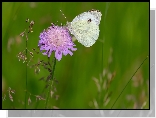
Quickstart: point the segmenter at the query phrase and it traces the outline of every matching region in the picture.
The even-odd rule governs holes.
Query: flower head
[[[78,49],[72,47],[76,45],[72,42],[72,37],[71,37],[67,28],[62,26],[55,26],[53,23],[49,28],[45,30],[41,33],[40,34],[39,38],[40,38],[38,46],[40,47],[40,51],[41,51],[45,50],[46,51],[41,54],[46,55],[48,55],[49,58],[53,50],[54,52],[55,50],[55,56],[58,61],[60,61],[62,57],[62,54],[66,55],[69,54],[72,56],[74,54],[70,51],[74,51]]]

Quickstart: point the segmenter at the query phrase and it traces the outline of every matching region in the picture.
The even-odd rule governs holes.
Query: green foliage
[[[65,25],[67,21],[71,21],[74,17],[83,12],[93,9],[99,9],[102,13],[102,17],[100,25],[100,33],[99,38],[93,46],[88,48],[75,41],[77,51],[74,52],[73,56],[68,55],[63,57],[61,61],[57,62],[54,76],[58,80],[58,84],[55,84],[57,90],[53,95],[59,95],[58,100],[52,98],[49,102],[49,108],[54,108],[53,106],[64,109],[74,109],[76,108],[81,109],[95,108],[93,100],[96,100],[101,109],[110,109],[120,93],[131,77],[142,62],[149,54],[149,3],[144,2],[140,3],[134,2],[113,3],[99,2],[100,3],[92,2],[72,2],[52,2],[48,3],[40,2],[36,3],[32,2],[11,3],[3,2],[2,5],[2,80],[4,82],[3,87],[4,87],[2,95],[6,95],[6,100],[2,101],[2,106],[4,109],[15,108],[23,109],[24,107],[21,101],[24,102],[25,92],[25,64],[18,60],[17,54],[25,49],[25,38],[19,36],[21,32],[23,32],[27,25],[25,21],[28,18],[35,21],[33,29],[34,32],[29,34],[28,49],[36,48],[38,44],[40,32],[49,27],[52,22],[58,25]],[[143,108],[149,108],[149,66],[149,58],[141,67],[122,94],[112,109],[131,108],[140,108],[146,102]],[[39,74],[35,74],[33,68],[28,68],[28,91],[32,94],[31,99],[31,105],[27,105],[27,108],[35,109],[36,103],[36,99],[34,95],[40,95],[44,87],[45,83],[38,80],[43,76],[47,76],[47,71],[42,68]],[[108,70],[110,75],[115,74],[107,92],[105,90],[99,93],[93,78],[100,79],[100,75],[104,69]],[[46,56],[40,54],[38,55],[34,53],[34,62],[29,63],[32,64],[41,59],[47,60]],[[12,94],[13,98],[13,103],[9,98],[7,89],[10,87],[15,90],[15,94]],[[105,94],[111,92],[109,104],[105,105],[103,99]],[[41,100],[37,108],[44,108],[46,102]],[[107,72],[102,78],[104,82],[108,79]],[[67,18],[66,20],[60,11],[60,8]],[[101,94],[101,98],[99,98],[99,94]],[[112,60],[110,63],[110,56]]]

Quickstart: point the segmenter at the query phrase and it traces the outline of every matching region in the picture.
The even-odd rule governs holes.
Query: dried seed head
[[[32,27],[35,23],[33,20],[30,22],[30,27]]]
[[[51,90],[50,95],[51,95],[51,99],[53,95],[55,93]]]
[[[40,71],[40,68],[38,67],[35,68],[35,72],[37,75]]]
[[[33,52],[30,52],[30,54],[33,58]]]
[[[29,19],[27,17],[26,22],[29,22]]]
[[[23,38],[25,31],[21,33],[20,36],[22,36]]]
[[[2,95],[2,99],[3,101],[6,100],[6,95],[5,93],[3,97]]]
[[[31,100],[29,95],[28,101],[28,105],[30,105],[31,101]]]

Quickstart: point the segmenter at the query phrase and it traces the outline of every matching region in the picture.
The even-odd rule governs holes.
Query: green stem
[[[39,101],[37,101],[35,108],[36,110],[39,104]],[[43,88],[42,92],[43,94],[46,88],[44,86],[44,90]],[[50,57],[48,57],[48,63],[50,63]],[[52,74],[53,74],[53,73],[52,72]]]
[[[48,94],[45,105],[45,110],[47,107],[47,105],[50,93],[51,87],[52,87],[54,74],[56,62],[56,58],[54,56],[54,62],[52,70],[52,74],[51,81],[49,88]]]
[[[115,104],[125,89],[134,76],[136,73],[141,67],[146,60],[147,60],[148,56],[147,56],[141,64],[134,73],[127,83],[124,88],[119,95],[113,104],[111,108],[112,109]]]
[[[26,110],[27,99],[26,101],[27,93],[27,59],[26,62],[26,80],[25,81],[26,85],[24,86],[26,86],[25,89],[26,87],[25,94],[25,108]],[[26,59],[27,57],[27,38],[26,40]]]

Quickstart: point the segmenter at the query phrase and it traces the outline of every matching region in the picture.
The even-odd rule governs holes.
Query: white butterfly
[[[90,47],[91,46],[95,43],[99,36],[99,26],[102,14],[101,13],[99,10],[90,10],[86,12],[84,12],[75,17],[72,22],[67,22],[67,27],[71,34],[75,36],[75,37],[78,41],[79,42],[86,47]]]

